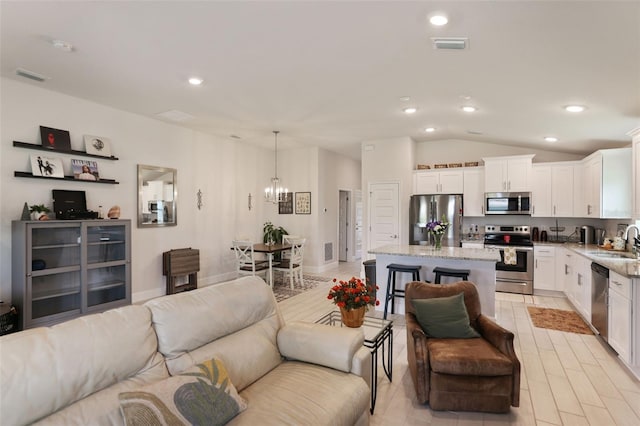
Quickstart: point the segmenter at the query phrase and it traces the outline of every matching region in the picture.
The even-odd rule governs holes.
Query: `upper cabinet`
[[[531,192],[530,179],[533,155],[522,155],[520,156],[498,157],[483,158],[485,166],[485,192]]]
[[[562,163],[544,163],[532,165],[532,216],[537,217],[574,217],[574,163],[570,162],[564,162]]]
[[[632,152],[631,148],[599,150],[587,157],[583,164],[583,181],[584,185],[583,196],[583,213],[579,216],[598,218],[632,218]]]
[[[629,134],[632,138],[632,154],[633,159],[632,170],[633,181],[632,185],[633,195],[633,219],[640,220],[640,127],[629,132]]]
[[[414,194],[463,194],[463,171],[460,169],[449,170],[449,168],[444,170],[424,171],[418,171],[414,172]]]
[[[466,217],[473,217],[484,216],[484,169],[480,167],[466,169],[464,170],[463,197],[463,215]]]

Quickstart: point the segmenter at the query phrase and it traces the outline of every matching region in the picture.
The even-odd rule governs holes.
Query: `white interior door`
[[[353,192],[354,201],[355,215],[354,250],[354,259],[362,259],[362,241],[363,219],[363,210],[362,193],[359,189]]]
[[[400,245],[399,231],[400,227],[399,212],[399,183],[377,183],[369,185],[369,194],[370,198],[369,209],[370,226],[369,239],[369,249],[391,244]]]

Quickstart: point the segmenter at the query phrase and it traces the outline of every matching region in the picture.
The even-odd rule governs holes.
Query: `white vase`
[[[31,212],[31,220],[40,220],[40,217],[44,215],[46,215],[46,213],[42,212],[37,212],[33,211],[35,212]]]

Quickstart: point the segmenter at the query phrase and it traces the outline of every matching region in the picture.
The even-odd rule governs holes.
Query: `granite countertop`
[[[501,258],[498,249],[474,248],[448,247],[443,246],[442,249],[437,250],[433,247],[420,245],[386,245],[367,251],[371,254],[422,257],[451,259],[464,260],[487,261],[498,262]]]
[[[621,275],[631,278],[640,278],[640,261],[630,252],[621,252],[627,257],[604,257],[595,255],[594,252],[606,254],[612,251],[599,248],[597,245],[589,245],[570,243],[564,246],[598,264],[607,268]]]

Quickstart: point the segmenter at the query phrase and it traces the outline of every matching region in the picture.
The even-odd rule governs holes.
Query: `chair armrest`
[[[288,324],[281,328],[277,336],[278,349],[284,357],[297,360],[321,365],[346,372],[352,372],[354,355],[363,347],[364,339],[364,332],[360,329],[341,327],[296,321]],[[363,367],[358,364],[358,368]]]
[[[480,315],[477,322],[480,334],[495,347],[512,361],[513,365],[513,373],[512,406],[519,406],[520,376],[520,363],[513,346],[514,334],[510,331],[502,327],[495,322],[484,315]]]
[[[427,342],[427,337],[417,321],[415,314],[409,312],[405,312],[405,316],[407,337],[407,359],[411,376],[414,384],[418,401],[423,404],[429,401],[430,381],[430,367]]]

